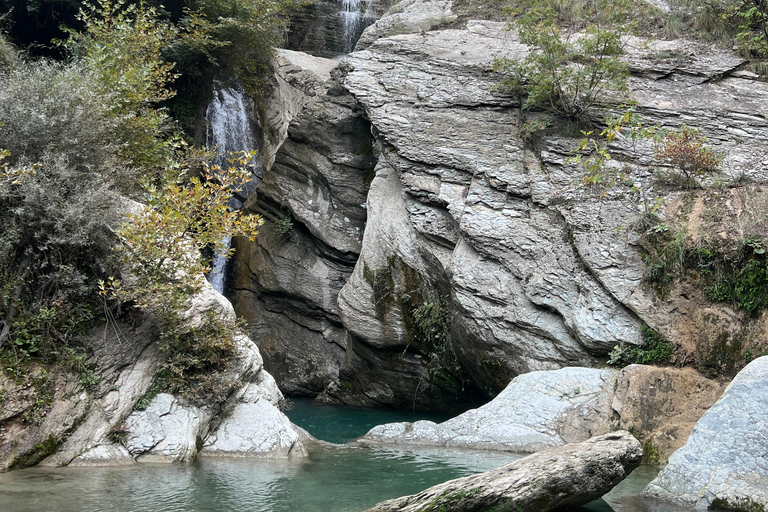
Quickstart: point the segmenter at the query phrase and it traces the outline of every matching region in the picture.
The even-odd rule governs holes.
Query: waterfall
[[[206,110],[206,146],[210,149],[215,149],[217,153],[214,163],[224,168],[227,164],[227,155],[232,152],[257,150],[259,146],[251,128],[246,100],[243,92],[237,88],[226,87],[219,82],[215,82],[213,97]],[[214,255],[208,280],[217,291],[223,293],[227,259],[224,254],[218,253]],[[241,208],[244,200],[256,187],[261,180],[261,170],[257,159],[253,169],[254,179],[242,190],[233,191],[233,196],[230,202],[230,208]],[[228,249],[232,240],[228,238],[224,240]]]
[[[343,54],[347,54],[353,51],[354,47],[362,32],[371,22],[369,0],[341,0],[342,6],[340,13],[342,24]]]

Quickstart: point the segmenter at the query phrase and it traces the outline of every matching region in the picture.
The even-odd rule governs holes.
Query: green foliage
[[[202,275],[210,270],[200,253],[205,247],[228,257],[234,252],[223,241],[228,236],[245,235],[253,241],[261,223],[260,215],[241,215],[241,211],[229,209],[227,203],[232,191],[240,188],[251,179],[249,165],[254,153],[242,153],[231,157],[227,168],[206,165],[201,177],[187,177],[188,169],[182,164],[173,164],[165,169],[159,183],[146,180],[144,184],[146,206],[130,216],[130,221],[122,225],[116,233],[121,243],[117,249],[123,263],[134,279],[128,284],[112,278],[107,287],[102,280],[102,290],[110,289],[120,300],[132,302],[161,319],[175,323],[187,299],[199,291],[202,284]]]
[[[734,499],[732,500],[716,497],[712,502],[708,510],[717,511],[740,512],[765,512],[765,508],[762,504],[754,502],[749,498]]]
[[[725,16],[734,20],[737,26],[736,39],[741,49],[748,55],[764,58],[768,56],[768,0],[743,0],[729,6],[726,11]]]
[[[632,151],[636,151],[637,144],[641,141],[653,139],[659,130],[656,126],[646,127],[636,113],[634,105],[620,105],[624,110],[623,114],[608,119],[605,127],[596,138],[593,131],[582,131],[584,137],[574,151],[574,155],[566,160],[582,166],[586,172],[583,181],[583,185],[588,186],[601,185],[607,188],[612,187],[618,183],[622,183],[634,192],[641,192],[632,181],[627,179],[622,171],[618,167],[608,164],[613,159],[608,146],[621,138],[630,141]]]
[[[108,224],[116,218],[115,203],[109,192],[111,183],[129,175],[118,163],[112,138],[114,124],[108,114],[108,105],[93,90],[94,81],[77,65],[67,67],[42,62],[21,65],[0,75],[0,136],[10,151],[3,152],[4,160],[0,174],[0,283],[0,346],[10,339],[27,353],[35,353],[46,341],[48,351],[55,349],[55,345],[69,342],[92,323],[97,306],[91,277],[110,265]]]
[[[441,295],[437,301],[426,301],[409,311],[415,327],[414,342],[421,347],[425,354],[423,362],[434,384],[456,395],[463,390],[465,382],[464,370],[453,348],[450,337],[450,320],[448,316],[447,300]],[[411,306],[411,297],[406,297],[404,301],[406,306]]]
[[[523,109],[545,109],[572,120],[585,121],[590,118],[593,108],[608,90],[625,91],[628,69],[617,57],[623,52],[621,37],[627,30],[628,25],[629,1],[594,0],[582,3],[584,11],[580,18],[586,21],[583,34],[579,36],[562,29],[558,24],[562,21],[546,0],[528,0],[510,6],[521,41],[531,47],[531,52],[523,61],[514,61],[504,58],[495,60],[494,69],[505,74],[500,84],[500,88],[519,93],[525,96]]]
[[[139,411],[147,410],[146,409],[154,398],[158,394],[162,391],[162,386],[155,380],[150,386],[146,392],[140,397],[134,405],[133,409]]]
[[[36,394],[35,402],[22,414],[22,420],[27,423],[37,425],[41,424],[45,416],[53,398],[52,387],[53,379],[51,374],[45,369],[40,369],[35,376],[30,379],[30,385],[35,388]]]
[[[85,26],[83,33],[69,29],[69,38],[64,44],[94,78],[97,92],[110,103],[110,113],[116,120],[115,136],[118,143],[118,155],[130,164],[147,169],[162,166],[169,156],[163,136],[169,128],[170,119],[163,109],[154,108],[158,104],[171,98],[175,94],[168,86],[177,76],[173,71],[173,65],[163,61],[162,52],[176,37],[177,29],[160,20],[157,10],[142,4],[130,4],[123,0],[94,0],[95,4],[85,3],[78,18]]]
[[[664,364],[669,362],[673,354],[673,347],[666,339],[657,332],[646,325],[642,325],[641,329],[643,340],[642,346],[629,346],[622,344],[615,346],[610,355],[608,364],[614,366],[623,367],[632,364]]]
[[[108,433],[106,437],[113,443],[117,443],[123,445],[125,444],[126,438],[129,433],[129,431],[125,423],[121,423],[116,426]]]
[[[643,257],[646,267],[645,280],[657,286],[657,290],[662,294],[675,276],[680,274],[686,266],[688,254],[686,243],[687,233],[685,229],[672,229],[665,223],[658,223],[648,228],[643,237],[643,246],[646,251]]]
[[[166,169],[159,184],[148,181],[144,183],[146,204],[116,231],[120,244],[116,249],[131,276],[130,280],[109,279],[100,283],[100,294],[131,303],[152,314],[160,329],[167,358],[161,378],[167,390],[200,400],[209,399],[220,400],[232,384],[221,372],[237,351],[234,341],[235,326],[209,313],[196,323],[190,322],[185,312],[190,298],[199,292],[204,282],[202,275],[210,270],[202,256],[202,249],[209,248],[228,257],[234,252],[223,241],[226,237],[240,235],[254,239],[261,222],[261,217],[228,209],[227,202],[233,189],[237,189],[250,179],[249,163],[253,156],[252,152],[230,157],[228,168],[205,167],[202,178],[194,177],[186,179],[187,170],[179,164]]]
[[[200,403],[213,402],[223,402],[232,390],[240,384],[233,376],[226,371],[228,366],[237,354],[237,347],[234,338],[236,332],[233,325],[222,319],[213,312],[208,311],[201,324],[192,329],[180,323],[175,331],[164,330],[163,347],[166,357],[162,370],[158,377],[158,385],[165,391]]]
[[[768,306],[768,260],[765,247],[759,239],[752,237],[747,237],[741,242],[732,255],[721,254],[717,255],[717,270],[714,283],[705,288],[705,293],[709,299],[715,302],[731,302],[751,315],[755,316]]]
[[[290,214],[283,217],[277,218],[269,223],[268,229],[276,234],[280,237],[283,237],[289,234],[293,228],[293,220]]]
[[[713,149],[706,144],[706,138],[701,135],[699,131],[683,124],[679,129],[664,134],[658,143],[655,152],[657,157],[668,162],[682,173],[686,187],[691,188],[695,183],[695,179],[717,170],[723,157],[715,153]]]
[[[231,193],[252,177],[247,167],[253,154],[234,155],[225,169],[204,165],[202,156],[189,151],[166,131],[169,119],[157,104],[172,97],[167,85],[176,75],[160,55],[178,32],[158,19],[158,12],[141,4],[111,3],[106,0],[84,10],[79,17],[86,27],[82,33],[72,32],[66,45],[77,60],[67,65],[45,62],[18,63],[0,73],[0,133],[7,150],[0,150],[0,316],[0,361],[16,377],[25,378],[30,360],[54,361],[79,374],[82,387],[93,391],[99,381],[80,342],[83,334],[99,321],[112,298],[149,311],[159,327],[167,357],[161,378],[166,389],[193,398],[218,400],[233,384],[222,371],[235,352],[235,326],[207,315],[197,324],[185,323],[189,299],[199,291],[207,264],[201,255],[202,248],[224,251],[222,239],[239,233],[253,238],[260,223],[259,217],[243,217],[226,206]],[[113,191],[135,192],[141,182],[146,207],[116,195]],[[113,230],[128,209],[134,211],[131,222]],[[130,279],[120,280],[118,270],[130,273]],[[33,407],[29,421],[39,421]]]

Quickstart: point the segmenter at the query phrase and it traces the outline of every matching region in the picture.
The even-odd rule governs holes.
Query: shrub
[[[578,35],[566,32],[558,26],[558,13],[542,0],[530,0],[510,7],[521,41],[531,47],[531,52],[523,61],[514,61],[504,58],[495,60],[494,70],[505,73],[499,87],[524,95],[523,108],[550,110],[569,119],[580,121],[588,120],[593,108],[607,90],[626,91],[627,67],[618,58],[622,51],[621,35],[626,32],[629,3],[625,0],[596,0],[584,3],[583,17],[586,21],[583,34]]]
[[[690,189],[695,183],[695,178],[703,176],[708,173],[714,172],[719,167],[722,157],[706,144],[706,140],[697,129],[683,125],[679,128],[662,136],[655,149],[656,157],[667,161],[682,173],[686,187]]]
[[[642,325],[641,330],[643,341],[643,346],[633,346],[629,347],[623,344],[615,346],[610,355],[608,365],[623,367],[632,364],[659,364],[668,363],[671,359],[673,352],[673,348],[669,342],[657,332],[646,325]]]

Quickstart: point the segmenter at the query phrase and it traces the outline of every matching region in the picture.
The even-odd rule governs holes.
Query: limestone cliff
[[[275,163],[251,206],[275,219],[277,234],[267,233],[256,247],[241,247],[235,302],[265,354],[266,364],[285,391],[313,394],[330,381],[321,399],[352,404],[451,409],[466,407],[462,400],[480,401],[501,391],[514,376],[531,371],[604,364],[613,347],[642,345],[641,326],[648,325],[674,345],[677,364],[692,365],[710,376],[730,376],[767,346],[765,317],[707,297],[706,263],[684,261],[676,275],[653,281],[655,241],[649,228],[679,235],[681,255],[702,255],[701,247],[725,253],[746,240],[768,246],[764,222],[768,208],[763,186],[768,148],[768,85],[744,68],[744,61],[731,53],[690,41],[647,41],[627,36],[625,59],[631,71],[628,97],[614,97],[603,113],[618,113],[618,102],[632,100],[644,125],[673,129],[685,124],[701,131],[724,159],[719,172],[691,191],[659,178],[670,166],[656,158],[651,143],[619,139],[609,147],[624,179],[613,187],[584,187],[584,169],[568,160],[582,136],[564,121],[549,118],[550,128],[531,135],[525,128],[518,97],[500,92],[492,64],[497,57],[523,58],[528,50],[504,23],[470,21],[465,28],[425,32],[423,27],[392,24],[400,10],[396,7],[366,31],[358,48],[329,74],[300,70],[322,65],[311,58],[284,52],[278,60],[278,97],[295,97],[293,116],[278,123],[287,141],[275,151]],[[401,9],[436,9],[452,20],[450,3],[405,2]]]

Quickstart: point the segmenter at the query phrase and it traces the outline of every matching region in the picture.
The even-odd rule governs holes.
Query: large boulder
[[[487,404],[439,424],[424,420],[413,423],[393,423],[374,427],[359,441],[366,444],[402,444],[432,446],[451,446],[519,452],[533,452],[584,440],[596,435],[622,429],[631,430],[643,443],[647,460],[660,463],[684,443],[694,424],[717,399],[721,390],[720,383],[704,378],[695,371],[633,365],[619,371],[584,368],[566,368],[552,371],[532,372],[516,377],[503,392]]]
[[[668,465],[645,489],[644,496],[677,502],[699,508],[713,507],[730,510],[759,511],[768,509],[768,355],[755,360],[742,370],[728,386],[720,399],[697,423],[685,445],[670,457]]]
[[[620,431],[562,447],[556,448],[528,456],[485,473],[457,479],[432,487],[418,494],[395,499],[378,504],[366,512],[410,512],[438,510],[448,512],[491,510],[532,510],[543,512],[566,509],[579,506],[594,500],[606,493],[633,471],[640,464],[642,453],[640,443],[626,431]]]

